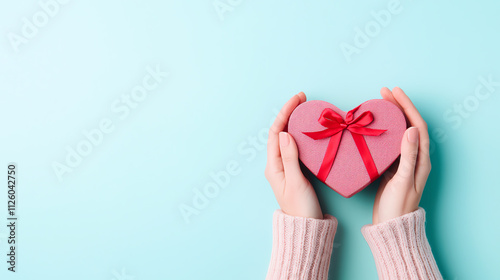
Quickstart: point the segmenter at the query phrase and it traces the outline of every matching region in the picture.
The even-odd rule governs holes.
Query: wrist
[[[320,208],[318,207],[320,209],[301,210],[303,211],[297,210],[292,210],[281,208],[281,211],[286,214],[290,216],[306,218],[319,219],[324,219],[324,216]]]
[[[418,205],[414,207],[409,207],[402,210],[401,210],[379,211],[377,220],[373,220],[372,223],[374,225],[383,223],[406,215],[414,212],[418,210],[419,209]]]

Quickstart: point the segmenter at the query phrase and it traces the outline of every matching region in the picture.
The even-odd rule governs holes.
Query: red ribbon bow
[[[322,112],[318,121],[323,126],[327,128],[325,130],[313,132],[302,132],[306,135],[315,140],[331,137],[327,147],[326,153],[317,176],[324,183],[331,169],[339,147],[343,131],[346,129],[350,131],[356,145],[372,182],[379,176],[376,166],[370,152],[363,135],[378,136],[387,130],[366,128],[374,119],[373,114],[369,111],[364,112],[355,119],[354,114],[360,106],[358,106],[347,113],[345,122],[338,113],[329,108],[325,108]]]

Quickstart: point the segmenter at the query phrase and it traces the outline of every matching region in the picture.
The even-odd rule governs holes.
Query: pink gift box
[[[404,115],[400,109],[391,102],[381,99],[374,99],[365,102],[349,112],[344,112],[328,102],[318,100],[314,100],[302,103],[293,111],[289,119],[288,130],[298,144],[299,158],[308,169],[329,187],[343,196],[348,198],[362,190],[379,177],[399,157],[402,137],[407,127]]]

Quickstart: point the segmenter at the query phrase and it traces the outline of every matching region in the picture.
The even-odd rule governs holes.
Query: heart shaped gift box
[[[288,131],[293,137],[297,144],[300,160],[318,179],[347,199],[362,190],[379,177],[400,155],[402,137],[407,127],[405,118],[401,110],[391,102],[381,99],[374,99],[365,102],[349,112],[345,112],[325,101],[315,100],[305,102],[296,107],[289,118]]]

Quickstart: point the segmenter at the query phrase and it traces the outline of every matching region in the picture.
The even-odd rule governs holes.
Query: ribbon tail
[[[378,136],[388,130],[376,129],[369,128],[356,126],[351,126],[347,129],[350,131],[354,133],[359,134],[371,136]]]
[[[379,175],[374,161],[365,140],[364,136],[356,133],[354,133],[350,132],[358,149],[365,166],[370,178],[371,183],[372,182],[376,180],[376,179]]]
[[[334,128],[328,128],[324,130],[320,131],[312,132],[303,132],[305,135],[315,140],[317,140],[325,138],[330,137],[333,135],[338,133],[344,129],[341,127],[336,127]]]
[[[326,150],[325,157],[324,157],[320,168],[318,172],[317,177],[320,181],[325,182],[328,175],[329,174],[336,156],[343,132],[342,130],[340,133],[337,133],[333,135],[330,139]]]

